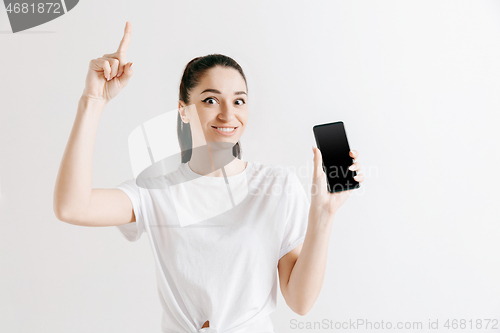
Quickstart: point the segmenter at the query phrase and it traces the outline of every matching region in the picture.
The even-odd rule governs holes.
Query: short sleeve
[[[128,241],[134,242],[138,240],[141,236],[144,231],[144,223],[143,214],[140,195],[140,188],[136,183],[135,179],[125,181],[114,188],[124,191],[130,199],[132,203],[136,220],[137,221],[121,225],[116,226],[119,230]]]
[[[294,172],[290,171],[287,177],[285,188],[285,193],[287,200],[286,219],[286,223],[283,236],[279,255],[279,259],[299,245],[304,242],[308,224],[308,219],[310,204],[309,200],[302,185],[297,176]]]

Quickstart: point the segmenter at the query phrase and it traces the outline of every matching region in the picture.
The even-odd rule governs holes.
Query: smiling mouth
[[[218,130],[219,131],[226,133],[230,133],[234,132],[234,130],[238,127],[219,127],[211,126],[214,128]]]

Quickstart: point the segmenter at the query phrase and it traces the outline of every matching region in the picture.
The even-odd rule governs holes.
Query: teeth
[[[220,131],[225,132],[230,132],[234,131],[234,128],[222,128],[218,127],[217,129]]]

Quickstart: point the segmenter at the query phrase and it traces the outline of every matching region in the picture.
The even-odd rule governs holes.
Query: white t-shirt
[[[176,333],[215,332],[220,333],[275,332],[269,314],[275,311],[278,291],[278,278],[277,267],[279,259],[304,241],[307,227],[310,202],[300,182],[295,173],[280,166],[268,166],[249,161],[245,170],[239,174],[227,177],[228,184],[223,177],[206,177],[193,172],[187,163],[182,163],[175,172],[161,176],[139,180],[139,186],[133,178],[114,188],[122,189],[131,199],[137,222],[117,226],[128,241],[137,241],[145,231],[148,235],[155,259],[159,295],[163,310],[161,324],[163,333]],[[208,320],[210,329],[201,327]]]

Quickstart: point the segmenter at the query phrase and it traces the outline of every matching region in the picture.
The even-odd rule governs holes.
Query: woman
[[[275,309],[277,293],[276,267],[279,275],[281,292],[289,307],[298,314],[305,315],[313,306],[321,289],[325,273],[328,245],[333,220],[336,212],[352,192],[328,193],[321,161],[321,152],[314,147],[314,172],[310,203],[296,175],[282,167],[266,166],[256,162],[243,161],[239,142],[248,122],[248,92],[243,69],[232,59],[222,55],[210,55],[193,59],[186,66],[181,80],[179,98],[178,135],[183,161],[175,172],[144,180],[140,187],[132,178],[113,189],[91,189],[92,152],[99,117],[107,103],[126,86],[132,75],[132,63],[126,62],[126,51],[130,41],[131,25],[127,22],[124,35],[117,52],[91,61],[84,91],[79,103],[76,119],[61,164],[54,192],[54,211],[59,220],[76,225],[93,226],[117,226],[128,240],[136,241],[144,231],[148,234],[157,266],[158,291],[163,309],[162,332],[275,332],[269,316]],[[351,170],[359,170],[359,163],[355,162]],[[361,182],[364,176],[358,173],[356,180]],[[353,150],[350,156],[356,159],[358,154]]]

